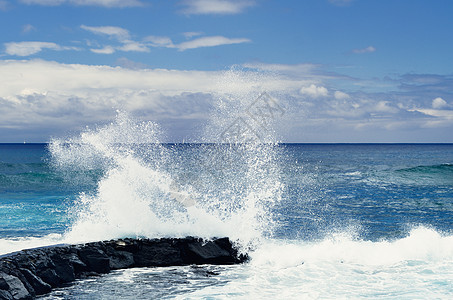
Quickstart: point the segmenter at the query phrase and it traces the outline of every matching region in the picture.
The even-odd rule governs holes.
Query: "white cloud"
[[[148,36],[144,38],[145,43],[146,42],[149,42],[151,46],[156,47],[162,47],[173,48],[175,47],[172,41],[169,37],[161,36]]]
[[[189,41],[181,43],[176,46],[178,50],[183,51],[189,49],[193,49],[203,47],[211,47],[216,46],[233,44],[246,43],[251,42],[251,40],[246,38],[229,38],[221,36],[211,36],[207,37],[203,37],[199,38]]]
[[[147,42],[149,46],[156,47],[175,48],[180,51],[184,51],[190,49],[194,49],[204,47],[211,47],[225,45],[244,43],[251,42],[251,40],[246,38],[229,38],[222,36],[210,36],[197,38],[195,39],[177,44],[174,44],[172,40],[168,37],[162,36],[147,36],[144,40],[144,42]],[[202,33],[193,33],[186,35],[186,37],[195,36]]]
[[[241,65],[245,68],[259,71],[270,72],[276,74],[280,76],[285,76],[292,79],[296,79],[305,83],[301,86],[307,86],[328,80],[336,80],[341,79],[348,80],[348,77],[337,73],[329,72],[324,71],[322,65],[310,63],[294,64],[276,64],[257,62],[252,63],[246,63]]]
[[[249,0],[186,0],[181,3],[187,7],[182,11],[187,14],[236,14],[241,13],[247,8],[255,5],[255,1]]]
[[[117,49],[122,51],[129,52],[148,52],[150,51],[149,48],[142,44],[138,42],[132,41],[125,41],[123,46],[118,47]]]
[[[112,54],[117,50],[127,52],[150,52],[149,48],[145,45],[139,42],[131,40],[129,31],[123,28],[114,26],[100,26],[96,27],[81,25],[81,28],[95,34],[100,35],[105,35],[113,38],[119,41],[123,45],[117,46],[112,46],[110,45],[100,49],[89,49],[95,53],[108,54]]]
[[[24,25],[22,29],[22,33],[29,33],[33,31],[36,31],[36,29],[33,25],[29,24],[25,24],[27,25]]]
[[[440,109],[448,106],[447,102],[443,99],[439,97],[435,98],[432,102],[432,107],[435,109]]]
[[[351,98],[349,97],[351,96],[346,93],[339,91],[335,91],[334,95],[335,99],[340,100],[345,100]]]
[[[103,54],[111,54],[115,53],[115,48],[114,48],[111,46],[105,46],[105,47],[98,49],[90,49],[90,51],[94,52],[92,53]]]
[[[55,6],[66,4],[70,4],[78,6],[89,6],[114,7],[120,7],[118,8],[127,7],[135,7],[145,5],[141,1],[137,0],[20,0],[20,2],[31,5]]]
[[[453,110],[447,110],[429,109],[414,109],[411,111],[417,111],[423,113],[423,114],[435,117],[447,119],[449,120],[453,120]]]
[[[276,128],[277,134],[283,134],[282,141],[305,142],[377,142],[452,141],[451,134],[453,127],[453,109],[413,109],[418,103],[420,108],[426,106],[426,97],[417,98],[412,94],[367,93],[348,89],[348,98],[331,85],[331,79],[324,80],[316,67],[312,71],[306,66],[274,65],[274,69],[281,69],[283,73],[254,70],[238,67],[228,71],[200,71],[155,69],[123,58],[116,63],[125,67],[115,67],[57,63],[40,60],[0,60],[0,136],[3,141],[19,141],[24,138],[17,133],[23,132],[26,139],[34,133],[38,134],[36,141],[46,141],[50,135],[57,136],[95,123],[101,124],[112,120],[117,108],[140,118],[159,122],[171,137],[178,136],[183,137],[196,127],[205,124],[216,99],[230,99],[248,104],[254,100],[259,93],[266,91],[281,103],[286,111],[282,119],[281,129]],[[439,135],[438,131],[417,131],[420,127],[440,129],[445,134]],[[290,71],[302,69],[303,76],[290,77]],[[440,97],[447,98],[442,94],[436,94]],[[270,66],[263,64],[264,70]],[[310,72],[314,75],[309,79]]]
[[[186,39],[190,39],[194,37],[199,36],[205,34],[202,32],[184,32],[183,34]]]
[[[369,47],[358,49],[356,49],[352,50],[353,53],[358,54],[371,53],[376,51],[376,48],[372,46],[367,46]]]
[[[35,41],[31,42],[12,42],[4,44],[5,48],[5,53],[9,55],[22,56],[27,56],[35,54],[40,52],[44,49],[57,50],[55,51],[68,50],[78,50],[78,48],[72,47],[64,47],[52,42],[40,42]]]
[[[325,87],[319,86],[314,85],[316,84],[311,84],[310,86],[301,88],[300,90],[300,94],[309,96],[313,98],[324,97],[328,95],[328,91]]]
[[[40,132],[44,135],[48,134],[57,135],[89,124],[106,122],[113,118],[116,108],[156,121],[161,121],[169,126],[177,126],[172,124],[179,124],[180,130],[186,130],[191,122],[203,123],[208,115],[212,105],[212,99],[218,95],[241,93],[243,92],[251,94],[251,101],[264,90],[270,93],[277,91],[295,90],[301,82],[284,79],[279,80],[273,76],[257,76],[256,72],[239,72],[235,73],[220,71],[185,71],[161,69],[145,69],[139,68],[129,69],[118,67],[64,64],[39,60],[0,61],[0,116],[0,135],[4,140],[7,128],[15,127],[28,132]],[[124,62],[130,65],[130,60]]]
[[[130,37],[129,31],[120,27],[112,26],[101,26],[95,27],[91,26],[81,25],[80,28],[81,28],[95,34],[100,35],[105,35],[113,37],[119,40],[120,41],[128,40]]]
[[[374,110],[374,111],[379,112],[388,113],[392,114],[398,112],[398,108],[391,106],[388,101],[380,101],[375,105]]]

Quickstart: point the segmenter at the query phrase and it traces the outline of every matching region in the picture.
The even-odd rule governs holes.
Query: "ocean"
[[[69,138],[53,139],[47,144],[0,144],[0,255],[27,248],[66,243],[74,243],[128,237],[183,237],[188,235],[206,238],[229,236],[241,251],[249,253],[251,259],[247,264],[231,266],[194,266],[119,270],[106,275],[77,281],[73,285],[55,290],[41,299],[228,299],[320,299],[358,298],[389,299],[448,299],[453,297],[453,144],[357,144],[197,143],[161,144],[154,123],[120,119],[110,124],[91,129]]]

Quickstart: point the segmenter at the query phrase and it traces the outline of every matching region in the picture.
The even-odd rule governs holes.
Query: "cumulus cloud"
[[[191,133],[198,126],[205,124],[216,99],[243,99],[235,95],[247,95],[244,102],[253,101],[263,90],[273,95],[285,108],[281,129],[275,131],[283,134],[282,141],[305,142],[415,142],[450,142],[453,128],[453,111],[450,106],[432,107],[433,98],[447,99],[447,94],[438,93],[436,97],[427,98],[402,91],[395,93],[368,93],[348,89],[348,94],[341,92],[331,84],[331,79],[325,80],[317,75],[318,70],[314,67],[312,82],[308,81],[310,70],[306,68],[304,77],[288,77],[288,70],[292,70],[290,65],[276,65],[273,72],[238,68],[228,71],[192,71],[160,69],[151,69],[147,66],[123,58],[116,61],[121,67],[64,64],[40,60],[0,61],[0,129],[1,140],[18,141],[19,131],[25,134],[28,142],[28,136],[37,133],[35,141],[46,141],[50,135],[60,135],[94,123],[101,124],[114,118],[116,108],[141,118],[158,122],[167,130],[172,141],[177,141]],[[434,131],[424,131],[424,136],[420,136],[420,128],[432,128]],[[274,71],[280,68],[283,72]],[[305,69],[301,66],[293,68]],[[270,66],[262,65],[264,69]]]
[[[126,7],[135,7],[145,5],[141,1],[137,0],[20,0],[21,3],[32,5],[54,6],[58,6],[64,4],[69,4],[79,6],[97,6],[113,8],[113,7],[117,7],[121,8]]]
[[[223,45],[235,44],[246,43],[251,42],[251,40],[246,38],[229,38],[221,36],[209,36],[207,37],[203,37],[199,38],[189,41],[181,43],[177,45],[178,50],[183,51],[185,50],[198,48],[203,47],[211,47]]]
[[[372,46],[367,46],[369,47],[358,49],[356,49],[352,50],[353,53],[358,54],[371,53],[376,51],[376,48]]]
[[[36,131],[48,134],[44,128],[53,128],[53,134],[59,134],[87,124],[100,123],[110,120],[115,114],[115,109],[120,109],[150,119],[164,123],[170,127],[179,124],[179,133],[187,129],[188,124],[200,124],[204,122],[212,105],[213,98],[220,94],[227,94],[246,91],[252,95],[250,102],[264,90],[270,92],[278,90],[294,90],[301,82],[284,80],[279,81],[273,76],[254,76],[254,72],[240,72],[228,77],[224,71],[186,71],[159,69],[125,68],[117,67],[64,64],[39,60],[23,61],[0,61],[0,115],[5,116],[0,119],[0,132],[5,133],[7,128],[14,127],[29,132]],[[123,60],[119,63],[132,64],[127,60]]]
[[[387,101],[380,101],[375,105],[374,112],[388,113],[392,114],[398,112],[399,109],[395,107],[394,107]]]
[[[447,107],[448,105],[446,101],[440,97],[436,97],[438,98],[433,99],[432,103],[432,107],[435,109],[439,109]]]
[[[57,50],[55,51],[68,50],[78,50],[78,48],[72,47],[64,47],[52,42],[42,42],[35,41],[31,42],[12,42],[4,44],[5,48],[5,53],[9,55],[22,56],[27,56],[35,54],[40,52],[44,49]]]
[[[339,91],[335,91],[334,95],[335,99],[339,100],[343,100],[347,99],[351,98],[349,97],[351,96],[346,93]]]
[[[187,14],[236,14],[241,13],[247,8],[255,5],[255,1],[249,0],[185,0],[180,3],[186,7],[182,11]]]
[[[313,98],[324,97],[328,95],[328,89],[322,86],[317,86],[314,84],[309,85],[311,86],[306,87],[302,87],[299,92],[300,92],[300,94],[308,96]]]

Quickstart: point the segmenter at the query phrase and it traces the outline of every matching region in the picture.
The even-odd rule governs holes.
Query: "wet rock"
[[[26,288],[20,279],[14,276],[7,274],[3,272],[0,272],[0,284],[1,290],[8,292],[2,294],[6,294],[6,299],[32,299],[32,296]]]
[[[160,239],[123,239],[74,245],[60,245],[26,250],[0,256],[0,299],[28,299],[48,293],[52,288],[60,287],[73,281],[78,278],[85,278],[107,273],[112,270],[136,267],[150,267],[213,264],[232,264],[241,263],[247,260],[247,256],[240,256],[228,238],[205,241],[198,238],[188,237],[177,239],[168,238]]]
[[[96,246],[92,245],[85,247],[79,251],[79,256],[81,260],[85,263],[89,271],[92,271],[98,273],[106,273],[110,272],[110,259],[101,249]]]
[[[20,268],[20,272],[22,273],[29,284],[33,287],[34,291],[37,295],[40,295],[48,293],[51,291],[51,286],[38,277],[29,270],[28,269]]]
[[[134,265],[135,263],[133,254],[129,252],[125,251],[114,251],[116,252],[109,253],[110,261],[110,269],[114,270],[119,269],[123,269],[128,268]]]
[[[167,239],[160,240],[148,240],[143,242],[139,248],[134,254],[134,259],[136,267],[159,266],[157,267],[167,266],[182,265],[183,263],[180,250],[175,245],[173,240]]]

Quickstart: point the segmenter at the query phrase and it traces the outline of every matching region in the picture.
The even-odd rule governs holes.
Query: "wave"
[[[355,238],[349,232],[337,233],[332,235],[319,242],[301,241],[292,241],[270,240],[251,254],[252,259],[251,264],[258,266],[276,266],[279,268],[295,267],[307,263],[317,263],[321,262],[354,264],[367,265],[390,265],[412,261],[441,261],[453,259],[453,235],[443,234],[433,229],[422,227],[411,229],[407,237],[391,241],[385,240],[375,242],[362,240]]]
[[[219,144],[201,145],[194,149],[192,156],[184,157],[178,154],[178,148],[160,144],[160,129],[155,123],[135,121],[124,113],[119,113],[117,119],[108,125],[85,131],[79,135],[68,139],[53,140],[49,145],[53,165],[61,172],[73,173],[99,169],[103,170],[103,176],[98,180],[95,190],[80,194],[71,211],[72,223],[64,238],[70,242],[76,242],[128,237],[182,237],[190,235],[206,238],[226,236],[238,241],[243,245],[249,245],[271,230],[273,222],[269,207],[280,198],[281,184],[278,177],[279,171],[275,161],[277,146],[266,144],[251,144],[231,145]]]
[[[396,175],[405,182],[414,183],[424,185],[428,184],[439,185],[453,185],[453,164],[446,163],[444,164],[438,164],[434,165],[424,166],[423,165],[414,167],[399,169],[395,171]]]
[[[448,174],[453,175],[453,164],[445,163],[446,164],[441,164],[426,166],[419,166],[401,169],[397,170],[397,172],[403,173],[424,174],[440,174],[444,175]]]
[[[60,234],[50,234],[45,236],[39,237],[26,237],[10,238],[6,238],[0,239],[0,255],[2,255],[26,249],[29,249],[38,247],[42,247],[51,245],[55,245],[65,243],[64,235]]]
[[[270,267],[278,269],[282,269],[315,263],[352,264],[375,266],[393,265],[397,264],[417,261],[432,262],[453,261],[453,235],[443,233],[427,227],[420,226],[409,231],[407,237],[394,240],[368,241],[359,239],[349,232],[343,232],[332,234],[319,241],[290,240],[274,239],[261,239],[259,244],[255,245],[255,249],[250,250],[249,254],[251,258],[250,265],[257,267]],[[70,243],[75,241],[69,236],[64,234],[50,234],[42,237],[28,237],[0,239],[0,255],[28,248]]]
[[[330,236],[319,242],[279,240],[267,240],[251,255],[252,259],[249,264],[224,270],[227,283],[223,285],[215,285],[194,291],[189,295],[194,298],[209,298],[219,294],[227,298],[243,299],[266,298],[289,299],[296,297],[306,299],[360,299],[365,298],[406,299],[433,298],[440,299],[451,298],[453,291],[451,280],[453,273],[453,236],[443,234],[425,227],[411,229],[407,237],[391,241],[371,242],[357,239],[347,232]],[[176,298],[183,299],[184,295]]]

